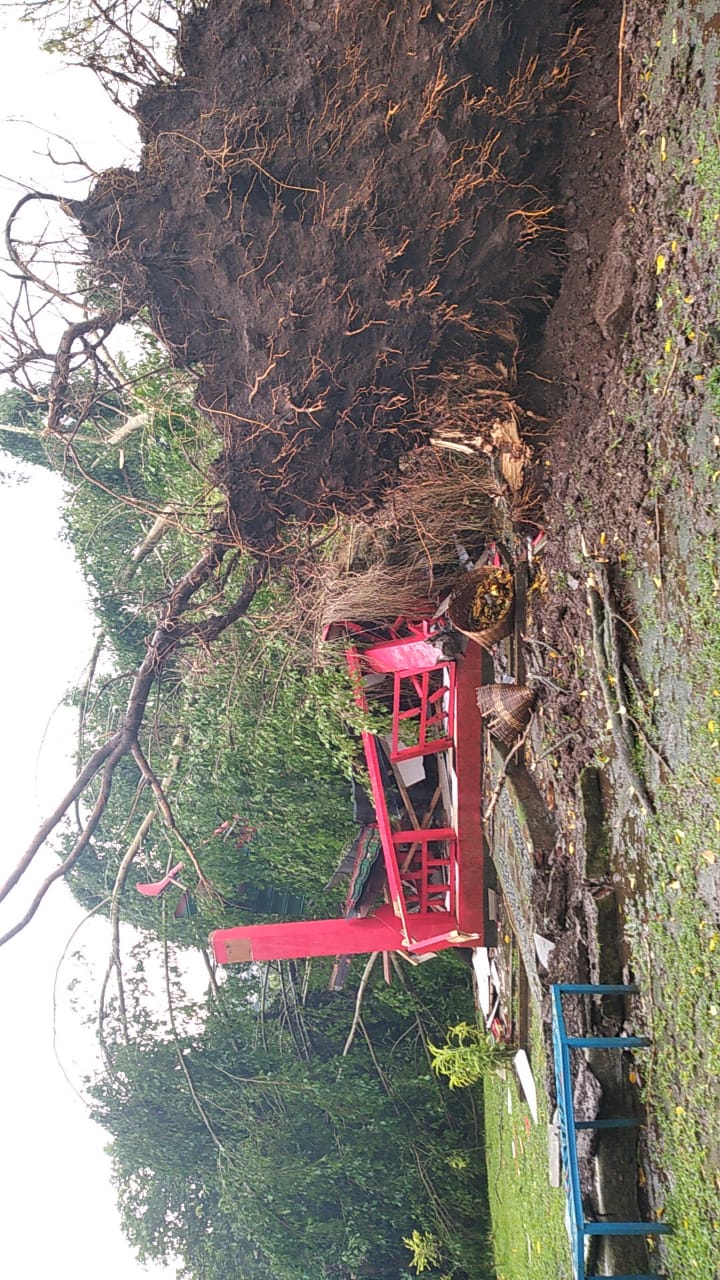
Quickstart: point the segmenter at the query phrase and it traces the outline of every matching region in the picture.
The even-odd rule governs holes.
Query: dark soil
[[[427,400],[439,380],[494,382],[512,374],[517,335],[547,311],[562,272],[561,141],[573,119],[576,76],[588,66],[582,5],[553,0],[539,6],[508,0],[369,5],[363,0],[306,0],[301,4],[213,0],[184,26],[180,45],[181,77],[144,93],[138,106],[144,145],[140,170],[105,172],[76,214],[89,239],[99,281],[132,306],[148,308],[153,325],[178,362],[199,374],[199,401],[225,441],[215,478],[229,497],[232,531],[248,545],[268,547],[290,520],[316,521],[372,501],[395,473],[398,457],[431,430]],[[591,10],[588,23],[602,26],[603,8]]]
[[[676,100],[653,103],[646,92],[664,8],[661,4],[628,5],[623,52],[622,128],[618,120],[618,6],[607,6],[607,20],[595,28],[593,57],[577,88],[583,99],[574,105],[574,125],[566,130],[558,190],[566,221],[566,264],[558,297],[545,325],[532,372],[548,379],[545,406],[549,426],[541,462],[546,493],[542,512],[550,537],[543,556],[544,588],[535,598],[527,662],[545,675],[542,697],[544,750],[557,743],[540,770],[550,806],[560,811],[561,844],[555,855],[567,854],[584,875],[588,850],[583,795],[584,770],[608,749],[607,718],[596,677],[586,585],[589,559],[606,561],[611,585],[616,592],[623,659],[642,683],[635,661],[635,601],[627,596],[627,567],[655,565],[677,535],[666,524],[663,493],[657,494],[658,459],[667,458],[697,414],[691,361],[683,360],[682,382],[665,398],[673,377],[672,361],[649,396],[649,377],[657,367],[659,305],[654,253],[675,235],[683,194],[679,185],[668,201],[663,165],[657,161],[672,112],[687,136],[685,166],[692,173],[691,121],[706,89],[699,47],[686,74],[669,78]],[[705,333],[705,349],[696,355],[711,358],[706,346],[716,342],[715,315],[703,313],[701,300],[707,293],[692,247],[693,219],[682,223],[683,294],[696,303],[694,318]],[[688,500],[685,517],[700,530],[713,527],[709,512]],[[693,493],[687,459],[674,456],[675,483]],[[615,798],[605,793],[600,805],[610,809]]]

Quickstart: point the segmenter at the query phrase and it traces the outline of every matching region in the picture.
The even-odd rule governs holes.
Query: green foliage
[[[358,1275],[398,1280],[406,1275],[407,1253],[402,1237],[435,1239],[449,1269],[484,1280],[488,1272],[484,1171],[470,1095],[445,1100],[427,1069],[421,1040],[409,1035],[416,1014],[402,1016],[368,995],[363,1019],[376,1059],[358,1045],[346,1059],[339,1055],[353,1008],[353,995],[326,992],[326,966],[307,971],[303,997],[291,971],[265,984],[259,970],[237,970],[194,1019],[199,1029],[174,1041],[158,1026],[146,1024],[131,1044],[120,1037],[112,1052],[112,1068],[91,1085],[94,1115],[112,1135],[111,1152],[125,1231],[143,1260],[182,1257],[185,1276],[209,1280],[234,1260],[245,1280],[303,1280],[315,1275],[342,1280]],[[434,1000],[442,1017],[447,1005],[470,1000],[461,969],[451,964]],[[414,983],[426,987],[425,975],[412,971],[407,995],[415,1011],[420,1006]]]
[[[279,575],[264,584],[247,616],[210,651],[182,649],[162,673],[141,737],[144,752],[165,786],[176,822],[217,894],[196,894],[196,917],[174,921],[174,889],[161,901],[137,894],[135,882],[159,877],[170,863],[184,860],[183,883],[196,888],[188,858],[154,811],[154,798],[131,757],[119,762],[108,806],[69,882],[81,903],[107,912],[121,863],[142,827],[144,835],[119,900],[121,920],[142,930],[140,950],[125,959],[123,1001],[109,999],[103,1025],[106,1070],[89,1085],[94,1117],[107,1129],[124,1232],[143,1261],[181,1259],[181,1280],[213,1280],[229,1274],[248,1280],[350,1280],[351,1276],[396,1280],[408,1276],[406,1238],[435,1241],[449,1271],[482,1280],[489,1274],[484,1163],[476,1098],[447,1096],[428,1067],[424,1040],[472,1007],[467,972],[453,956],[409,972],[392,988],[370,983],[363,1010],[363,1038],[342,1058],[355,996],[327,992],[329,961],[298,972],[295,966],[238,969],[170,1029],[146,989],[147,955],[158,942],[204,946],[209,928],[253,917],[237,905],[244,885],[303,893],[311,914],[331,915],[340,907],[322,889],[355,828],[351,820],[349,777],[361,768],[360,731],[388,726],[360,711],[340,654],[318,663],[307,637],[289,633],[288,586]],[[105,638],[105,656],[89,685],[73,694],[82,728],[77,758],[83,763],[119,724],[160,603],[197,556],[218,500],[209,477],[217,442],[191,404],[190,389],[163,368],[150,344],[122,403],[111,403],[83,424],[64,460],[59,444],[39,438],[42,405],[16,404],[15,451],[42,448],[45,464],[65,471],[69,488],[66,529],[94,595]],[[240,555],[229,563],[223,605],[229,602],[245,567]],[[147,537],[164,509],[172,508],[155,541]],[[89,808],[98,795],[99,778],[83,798]]]
[[[628,850],[624,871],[636,892],[628,895],[625,930],[643,998],[639,1029],[653,1037],[653,1065],[644,1082],[645,1104],[654,1126],[652,1159],[666,1174],[665,1218],[676,1228],[666,1245],[666,1270],[674,1275],[712,1275],[717,1256],[718,1152],[720,1148],[720,1116],[714,1100],[720,1064],[720,1003],[717,998],[717,956],[720,949],[720,934],[713,908],[720,854],[720,621],[718,612],[720,545],[717,534],[695,534],[686,543],[682,592],[669,598],[659,593],[640,615],[644,633],[678,636],[672,644],[665,644],[654,675],[663,694],[659,714],[684,729],[672,763],[656,792],[656,815],[644,826],[642,850]],[[672,705],[673,690],[682,690],[681,708]]]
[[[431,1054],[433,1070],[439,1075],[447,1077],[451,1089],[470,1086],[476,1083],[487,1073],[498,1068],[508,1056],[507,1048],[498,1044],[491,1036],[476,1025],[461,1022],[449,1028],[446,1045],[438,1047],[430,1043],[428,1046]]]
[[[698,162],[696,168],[696,180],[701,192],[700,217],[700,229],[702,237],[710,247],[716,248],[718,238],[718,224],[720,220],[720,153],[718,149],[718,121],[711,133],[699,132],[697,141],[698,151]]]
[[[442,1255],[442,1250],[439,1240],[431,1232],[421,1233],[415,1228],[411,1236],[403,1238],[403,1242],[412,1254],[410,1264],[419,1274],[439,1265]]]
[[[492,1221],[491,1233],[497,1280],[546,1280],[550,1277],[567,1277],[570,1273],[568,1240],[565,1222],[565,1199],[563,1189],[550,1186],[548,1178],[548,1121],[546,1093],[543,1089],[538,1090],[539,1122],[532,1123],[527,1103],[515,1096],[511,1114],[508,1110],[508,1082],[494,1072],[484,1077],[483,1090],[490,1214]],[[546,1070],[543,1035],[536,1019],[531,1024],[531,1054],[536,1078],[542,1079]]]
[[[43,421],[43,410],[26,390],[12,386],[0,393],[0,448],[14,457],[19,461],[48,469],[53,469],[41,436]]]

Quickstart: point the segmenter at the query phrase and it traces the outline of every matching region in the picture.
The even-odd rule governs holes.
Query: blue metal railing
[[[568,1036],[562,1001],[563,995],[623,995],[637,993],[637,986],[614,984],[557,984],[552,987],[552,1030],[564,1189],[568,1208],[568,1219],[574,1280],[585,1280],[587,1273],[585,1267],[586,1243],[589,1237],[614,1235],[631,1236],[646,1236],[670,1233],[671,1228],[668,1224],[655,1222],[621,1221],[599,1222],[587,1219],[584,1211],[578,1161],[576,1129],[605,1129],[625,1127],[637,1123],[633,1118],[581,1121],[575,1119],[570,1050],[578,1048],[627,1049],[646,1046],[650,1043],[646,1038],[635,1036]],[[635,1275],[615,1276],[612,1280],[657,1280],[657,1275]]]

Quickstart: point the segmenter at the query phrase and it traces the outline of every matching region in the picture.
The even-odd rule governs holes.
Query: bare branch
[[[192,848],[179,829],[167,798],[165,784],[160,781],[149,763],[140,745],[136,741],[131,748],[133,757],[143,776],[149,783],[155,796],[158,809],[166,825],[176,838],[194,867],[198,876],[200,885],[207,891],[211,891],[211,887],[205,876]]]
[[[375,951],[370,956],[366,964],[357,993],[353,1021],[342,1052],[343,1058],[348,1055],[361,1019],[361,1014],[364,995],[374,967],[380,953]]]
[[[180,643],[191,639],[210,643],[248,609],[265,574],[265,566],[256,561],[248,572],[241,591],[233,604],[225,613],[194,623],[182,623],[181,619],[196,594],[219,569],[227,549],[222,543],[214,542],[202,557],[176,585],[166,603],[162,615],[148,644],[146,654],[134,678],[121,724],[115,733],[94,752],[49,818],[44,822],[21,859],[0,890],[0,902],[16,887],[34,861],[37,854],[64,818],[71,807],[86,791],[97,775],[101,773],[101,785],[93,808],[73,846],[63,862],[45,878],[24,916],[0,938],[0,946],[22,931],[33,917],[52,884],[70,871],[88,846],[107,806],[111,794],[114,775],[119,762],[128,754],[143,757],[138,738],[150,694],[168,659]]]
[[[44,201],[57,204],[69,217],[73,217],[73,211],[65,198],[52,193],[32,191],[25,193],[16,203],[8,216],[5,226],[5,243],[8,257],[21,273],[21,277],[31,280],[45,293],[49,293],[67,304],[78,307],[83,305],[78,298],[66,294],[52,286],[50,282],[35,273],[20,253],[13,238],[13,229],[15,221],[22,208],[34,201]]]

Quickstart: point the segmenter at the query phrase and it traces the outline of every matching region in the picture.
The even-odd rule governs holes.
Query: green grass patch
[[[648,825],[642,863],[647,870],[647,885],[628,905],[627,934],[632,950],[632,961],[646,997],[646,1015],[653,1048],[643,1087],[650,1121],[650,1155],[666,1186],[666,1199],[661,1211],[676,1231],[665,1243],[670,1276],[711,1278],[716,1275],[720,1221],[720,1115],[717,1105],[717,1082],[720,1075],[720,933],[715,916],[720,872],[720,622],[717,539],[701,546],[688,566],[688,596],[676,608],[684,639],[676,668],[663,671],[664,684],[682,676],[691,689],[685,758],[657,795],[657,817]],[[657,628],[657,617],[642,620]]]
[[[701,236],[710,247],[717,247],[720,216],[720,144],[717,126],[713,131],[699,133],[697,141],[697,156],[696,173],[697,183],[701,191],[700,218],[700,228]]]
[[[487,1075],[484,1082],[487,1169],[492,1238],[498,1280],[569,1280],[571,1272],[569,1244],[564,1221],[565,1204],[563,1191],[550,1187],[548,1177],[548,1120],[543,1089],[539,1088],[539,1121],[533,1126],[527,1105],[519,1099],[512,1068],[507,1068],[504,1079],[494,1073]],[[538,1068],[536,1075],[540,1085],[543,1072]],[[511,1100],[512,1112],[508,1108],[508,1096]]]

